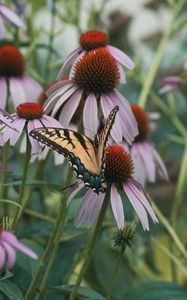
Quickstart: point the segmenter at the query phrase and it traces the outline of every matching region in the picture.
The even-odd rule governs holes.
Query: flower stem
[[[106,300],[110,300],[111,298],[112,293],[114,286],[116,278],[117,273],[123,257],[124,251],[125,253],[125,248],[121,248],[121,250],[117,259],[116,262],[115,266],[113,271],[111,280],[109,284],[109,287],[107,295]]]
[[[14,219],[13,226],[14,230],[16,228],[21,217],[23,212],[26,205],[27,199],[26,186],[26,182],[29,168],[29,164],[31,155],[31,145],[29,139],[29,138],[27,135],[26,142],[26,148],[24,164],[22,180],[22,185],[21,183],[19,198],[19,202],[22,207],[21,211],[19,208],[16,212],[16,214]]]
[[[64,196],[61,200],[61,203],[58,216],[56,222],[54,226],[53,232],[49,239],[45,250],[40,260],[40,265],[36,271],[33,277],[33,279],[26,293],[24,300],[28,300],[31,299],[33,293],[34,293],[36,285],[37,284],[42,274],[42,281],[40,285],[40,293],[42,293],[45,288],[51,269],[53,265],[60,241],[60,239],[63,229],[67,212],[66,199]],[[43,273],[44,269],[47,262],[48,260],[48,263],[43,276]]]
[[[139,105],[143,108],[145,108],[147,99],[152,85],[159,67],[164,53],[165,48],[175,25],[175,20],[176,16],[181,9],[185,1],[186,0],[182,0],[177,2],[176,7],[173,13],[168,29],[165,33],[160,42],[156,53],[154,58],[153,62],[144,82],[144,84],[142,88],[139,101]]]
[[[8,163],[8,155],[9,145],[7,142],[2,149],[2,176],[1,180],[2,184],[1,191],[1,198],[3,199],[7,199],[8,193],[8,189],[7,185],[5,185],[7,182]],[[4,207],[4,214],[6,217],[7,213],[7,205],[5,202]]]
[[[80,272],[78,276],[74,287],[72,291],[68,300],[74,300],[76,296],[77,292],[83,278],[88,265],[90,261],[92,252],[96,242],[98,236],[100,232],[105,215],[108,205],[110,198],[110,189],[108,186],[106,193],[101,210],[95,227],[93,234],[88,242],[86,249],[85,258],[81,268]]]
[[[60,241],[61,236],[63,231],[64,226],[67,212],[67,207],[66,200],[64,197],[61,201],[61,206],[59,212],[59,214],[57,220],[57,225],[53,234],[52,240],[53,244],[51,247],[52,248],[50,252],[50,257],[48,261],[46,269],[43,275],[41,283],[39,288],[40,294],[43,294],[44,291],[52,268],[54,263],[57,252],[59,247]],[[40,296],[38,295],[35,300],[39,300]]]

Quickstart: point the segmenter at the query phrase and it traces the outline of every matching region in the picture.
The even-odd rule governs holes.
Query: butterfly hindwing
[[[76,132],[72,130],[59,128],[48,128],[44,127],[32,130],[30,133],[31,136],[36,139],[40,142],[61,154],[70,161],[78,177],[84,181],[85,185],[91,187],[95,192],[104,191],[105,188],[102,186],[103,180],[103,166],[104,149],[109,134],[115,119],[115,116],[118,110],[117,105],[111,112],[108,117],[101,133],[98,138],[98,143],[97,148],[94,144],[89,138]]]

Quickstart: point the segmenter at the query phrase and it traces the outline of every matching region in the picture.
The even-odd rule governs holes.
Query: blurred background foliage
[[[28,72],[44,86],[56,78],[58,71],[64,60],[73,49],[78,46],[80,33],[94,29],[106,32],[109,36],[110,43],[124,51],[137,62],[134,72],[127,72],[127,84],[119,89],[131,103],[138,103],[141,88],[153,60],[154,55],[160,40],[168,26],[175,0],[99,0],[95,1],[87,0],[39,0],[35,1],[27,0],[22,15],[27,25],[27,29],[19,32],[14,28],[8,33],[7,40],[17,44],[26,56]],[[126,251],[118,272],[112,296],[114,300],[126,299],[131,300],[183,300],[187,299],[187,260],[174,247],[174,243],[161,221],[158,225],[151,225],[150,232],[143,232],[138,224],[137,229],[137,239],[132,248]],[[148,192],[167,220],[171,221],[171,213],[184,145],[182,141],[177,139],[178,133],[172,122],[172,116],[177,115],[187,128],[187,90],[181,89],[160,97],[171,114],[165,113],[150,94],[145,111],[158,112],[160,115],[151,138],[164,159],[171,179],[168,183],[158,180],[156,184],[150,184],[146,187]],[[46,294],[43,299],[67,299],[84,257],[84,245],[91,231],[83,229],[76,229],[72,224],[74,213],[81,199],[72,202],[54,266],[51,272]],[[25,212],[22,223],[19,229],[19,237],[37,252],[41,253],[50,234],[55,220],[61,195],[56,187],[44,185],[41,190],[36,188],[30,200],[30,206]],[[96,246],[88,269],[85,276],[83,284],[85,288],[81,288],[76,299],[105,299],[118,251],[114,246],[113,237],[116,231],[116,227],[109,211],[101,234]],[[158,95],[159,81],[165,75],[177,74],[187,59],[187,15],[187,1],[179,16],[175,31],[169,40],[160,66],[152,88],[153,93]],[[37,264],[27,257],[23,257],[18,255],[18,260],[16,265],[0,283],[1,299],[22,299],[21,293],[26,291]],[[40,162],[40,170],[36,179],[63,187],[66,181],[64,171],[68,178],[70,171],[67,164],[55,168],[51,156],[44,167]],[[176,227],[176,231],[185,248],[187,248],[187,237],[186,232],[187,218],[186,194],[178,212]],[[17,159],[18,155],[14,152],[10,158],[12,170],[9,180],[12,201],[16,196],[16,185],[10,184],[21,177],[21,158]],[[127,220],[134,219],[129,203],[123,198]],[[12,6],[12,1],[6,1],[7,5]],[[30,174],[31,179],[34,167],[32,166]],[[17,285],[22,292],[18,291]],[[30,241],[29,237],[35,240]]]

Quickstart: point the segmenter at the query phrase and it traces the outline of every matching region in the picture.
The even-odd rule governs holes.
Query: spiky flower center
[[[17,114],[20,118],[23,118],[29,120],[39,119],[43,116],[44,112],[43,107],[40,105],[36,103],[27,102],[29,103],[25,103],[21,104],[16,108]]]
[[[19,77],[23,76],[24,71],[25,67],[25,61],[24,57],[18,48],[14,46],[10,45],[8,45],[0,47],[0,76],[9,77]]]
[[[84,50],[89,51],[93,49],[103,47],[107,45],[108,41],[108,37],[105,33],[98,31],[89,31],[81,35],[80,38],[80,44]]]
[[[148,117],[144,110],[139,106],[137,105],[131,105],[131,108],[132,110],[138,125],[139,134],[135,137],[135,142],[140,142],[146,140],[150,132],[150,125]]]
[[[116,184],[120,186],[130,178],[132,177],[132,175],[134,167],[133,162],[131,158],[127,152],[125,151],[123,147],[115,145],[111,146],[108,146],[105,150],[106,159],[105,174],[105,178],[107,182]]]
[[[112,56],[107,49],[103,48],[99,48],[89,52],[85,55],[75,64],[74,71],[74,75],[73,77],[75,82],[80,88],[89,93],[90,92],[101,95],[102,94],[106,94],[112,92],[119,82],[120,77],[119,70],[117,64]]]

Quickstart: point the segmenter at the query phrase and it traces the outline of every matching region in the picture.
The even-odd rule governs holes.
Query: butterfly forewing
[[[96,157],[95,150],[92,142],[90,139],[71,130],[64,129],[58,128],[38,128],[31,132],[31,136],[37,139],[59,153],[63,155],[70,160],[73,165],[75,164],[75,158],[80,159],[80,161],[86,170],[91,173],[97,175],[100,173],[98,163]]]
[[[104,153],[104,149],[106,145],[107,140],[114,122],[115,120],[116,113],[118,112],[119,108],[118,106],[115,106],[110,113],[106,120],[104,127],[99,136],[99,139],[97,153],[97,160],[99,165],[99,169],[101,170],[103,162]]]

